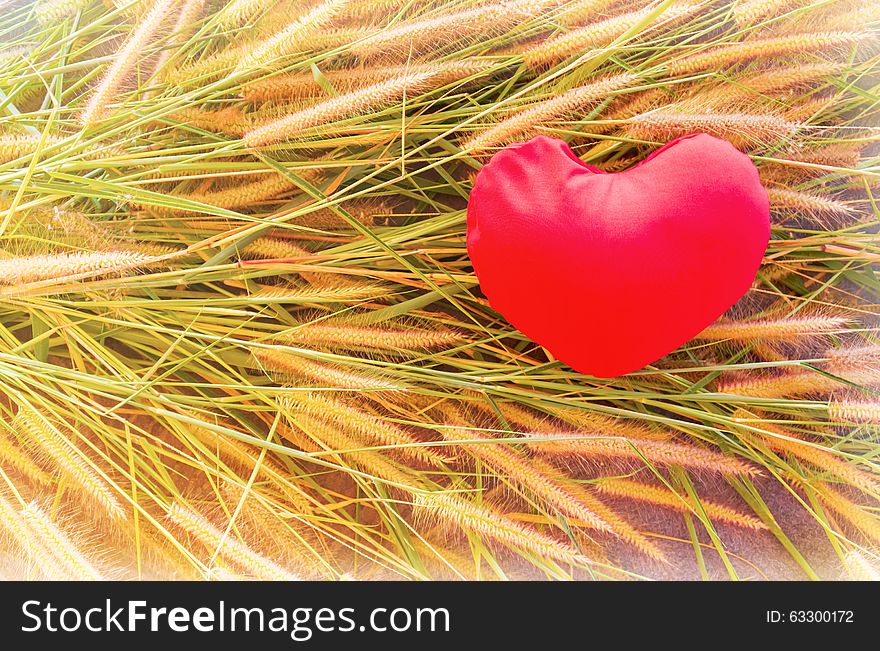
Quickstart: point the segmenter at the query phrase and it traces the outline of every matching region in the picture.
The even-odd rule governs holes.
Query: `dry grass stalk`
[[[579,499],[555,476],[540,471],[525,457],[511,449],[508,444],[495,442],[491,438],[475,430],[465,430],[445,428],[439,431],[447,441],[485,440],[485,444],[481,443],[462,445],[462,449],[489,465],[495,473],[502,477],[509,478],[564,515],[573,518],[587,527],[600,531],[608,532],[612,531],[610,524],[601,518]]]
[[[428,72],[407,73],[352,92],[329,99],[321,103],[259,126],[246,132],[243,139],[246,146],[256,148],[296,137],[309,130],[330,123],[390,106],[404,99],[411,94],[427,89],[434,73]]]
[[[304,440],[296,435],[291,440],[296,444],[305,443],[303,450],[307,452],[333,452],[335,457],[340,460],[339,468],[340,472],[348,472],[349,464],[353,464],[375,479],[393,484],[398,488],[407,492],[421,491],[421,481],[412,469],[403,467],[395,463],[379,451],[364,450],[364,445],[345,433],[335,424],[327,420],[304,413],[300,413],[295,416],[296,425],[312,440]]]
[[[712,341],[732,340],[747,341],[759,340],[763,341],[792,342],[804,337],[825,336],[836,333],[844,329],[851,323],[851,319],[844,317],[818,316],[792,317],[778,319],[763,319],[744,321],[734,321],[724,320],[716,322],[697,335],[696,339]]]
[[[777,210],[782,209],[796,211],[803,214],[813,216],[851,216],[855,211],[848,203],[820,195],[777,187],[768,187],[767,192],[772,208]]]
[[[524,50],[522,56],[527,66],[534,68],[551,65],[575,54],[581,54],[591,49],[605,47],[648,16],[655,7],[646,7],[636,11],[614,16],[574,29],[544,40]],[[674,5],[661,15],[653,25],[648,26],[640,35],[647,35],[666,25],[695,11],[699,5]]]
[[[880,495],[880,481],[874,475],[859,468],[832,452],[820,446],[814,442],[794,440],[800,438],[795,432],[771,423],[760,423],[759,427],[772,435],[758,435],[765,444],[775,451],[788,453],[814,467],[832,475],[865,492]]]
[[[861,401],[844,398],[842,399],[833,399],[829,402],[828,409],[828,416],[830,421],[853,423],[866,423],[875,424],[880,423],[880,402],[876,401]]]
[[[437,48],[438,43],[460,42],[502,33],[514,28],[523,21],[538,15],[547,3],[536,0],[516,0],[508,2],[498,2],[441,15],[437,17],[401,23],[392,28],[378,31],[357,43],[352,50],[353,54],[362,59],[374,59],[380,57],[385,60],[405,59]]]
[[[698,507],[682,499],[666,487],[648,484],[626,479],[604,479],[596,483],[596,488],[602,493],[616,497],[626,498],[679,511],[684,513],[698,511]],[[765,524],[756,517],[741,512],[728,506],[708,500],[700,499],[700,506],[710,519],[745,528],[756,530],[762,530],[767,528]]]
[[[420,445],[421,441],[402,427],[372,415],[365,411],[336,399],[309,392],[296,394],[282,401],[293,414],[305,413],[314,418],[319,418],[352,435],[355,439],[371,445],[388,446],[401,446],[394,451],[415,461],[433,466],[443,464],[449,461],[445,456]]]
[[[85,556],[74,543],[69,536],[54,524],[48,514],[35,503],[31,502],[22,511],[22,517],[27,526],[29,534],[33,536],[36,545],[51,551],[52,556],[68,578],[75,580],[89,580],[98,581],[107,579]]]
[[[0,135],[0,164],[6,163],[22,157],[34,154],[42,141],[44,147],[48,147],[57,145],[65,139],[60,136],[49,134],[18,134],[12,135],[8,134]]]
[[[253,294],[254,298],[264,299],[269,302],[313,303],[334,302],[353,302],[378,298],[387,294],[387,288],[380,284],[370,284],[366,283],[361,285],[340,284],[335,286],[329,284],[322,286],[288,286],[266,287]]]
[[[124,45],[119,49],[111,65],[97,86],[93,89],[89,100],[79,117],[81,125],[88,125],[104,117],[109,112],[109,103],[116,97],[123,82],[133,69],[171,9],[175,4],[175,0],[155,0],[153,6],[140,21],[138,26],[131,34]]]
[[[323,75],[336,90],[345,93],[407,75],[426,75],[432,82],[432,87],[439,87],[469,77],[484,74],[495,65],[491,60],[463,60],[458,61],[419,63],[409,65],[387,66],[379,66],[350,70],[328,71]],[[317,83],[313,75],[301,73],[289,75],[278,75],[251,82],[244,86],[242,98],[251,102],[260,102],[274,100],[308,99],[324,97],[325,93]]]
[[[463,344],[467,339],[462,333],[439,327],[401,327],[396,324],[381,326],[359,326],[356,320],[351,323],[337,321],[316,322],[298,327],[283,338],[283,342],[295,346],[314,346],[327,347],[345,350],[367,350],[381,352],[424,351],[450,348]]]
[[[706,133],[729,141],[740,149],[749,149],[761,144],[773,143],[784,138],[790,138],[796,134],[801,125],[772,115],[733,113],[722,114],[714,113],[681,113],[669,111],[655,110],[629,119],[624,127],[628,136],[635,139],[650,141],[664,141],[677,137],[699,132]]]
[[[216,552],[247,574],[261,580],[284,581],[297,581],[301,578],[253,550],[243,543],[227,535],[211,523],[203,516],[180,503],[175,503],[169,510],[167,516],[168,520],[180,527],[209,549],[212,553]]]
[[[297,378],[319,386],[352,390],[374,390],[378,391],[403,390],[404,386],[376,373],[350,370],[339,366],[315,361],[302,356],[276,349],[257,349],[252,352],[255,359],[268,370],[284,376]]]
[[[864,535],[876,543],[880,541],[880,519],[862,506],[856,503],[846,495],[833,488],[828,483],[813,484],[821,501],[839,516]]]
[[[0,541],[6,545],[11,543],[11,547],[20,551],[23,555],[31,560],[27,565],[28,571],[34,571],[38,577],[54,580],[62,580],[71,578],[65,570],[59,564],[51,550],[43,541],[36,540],[22,517],[21,510],[14,505],[5,490],[0,490]],[[33,578],[29,576],[20,578]]]
[[[34,4],[34,15],[41,25],[51,25],[75,15],[84,9],[90,4],[90,0],[40,0]]]
[[[515,113],[494,126],[476,134],[461,145],[464,150],[478,152],[503,144],[532,133],[537,126],[550,121],[561,119],[603,99],[609,94],[631,85],[638,79],[637,75],[625,73],[591,82],[548,99],[537,102]]]
[[[793,34],[763,39],[752,40],[720,46],[682,58],[669,64],[669,73],[673,75],[684,75],[760,59],[767,60],[788,55],[799,55],[836,49],[857,44],[874,37],[870,32],[852,31],[834,31]]]
[[[753,475],[760,474],[759,470],[742,459],[725,455],[709,450],[674,442],[612,438],[594,435],[589,435],[572,438],[573,434],[543,433],[529,433],[527,437],[533,439],[540,438],[545,440],[528,442],[528,447],[536,453],[547,456],[561,458],[580,458],[586,460],[602,458],[617,458],[663,465],[673,465],[694,470],[714,472],[729,475]]]
[[[218,208],[230,210],[252,206],[258,203],[274,199],[288,191],[296,188],[295,184],[287,178],[276,173],[268,174],[266,179],[241,184],[218,190],[175,195],[175,197],[201,203]],[[148,206],[150,211],[159,215],[168,216],[195,212],[196,209],[183,208],[168,206]]]
[[[145,268],[155,264],[153,256],[141,253],[128,251],[103,251],[99,252],[63,253],[16,258],[0,259],[0,285],[16,286],[53,279],[61,280],[67,277],[94,273],[102,275],[112,275],[125,272],[136,273],[138,269]]]
[[[589,560],[584,557],[574,548],[564,545],[534,529],[522,525],[489,507],[469,502],[454,494],[438,492],[427,494],[421,494],[416,497],[415,506],[453,525],[487,537],[508,546],[531,552],[543,557],[571,564],[589,564]]]
[[[844,560],[845,569],[852,580],[861,581],[880,581],[880,570],[875,562],[870,561],[864,554],[856,550],[852,550],[845,555]]]
[[[0,432],[0,465],[13,469],[23,477],[37,485],[45,485],[51,482],[52,477],[38,466],[19,446],[18,442],[10,438],[4,433]]]
[[[329,23],[348,0],[323,0],[306,13],[297,17],[284,28],[246,53],[235,69],[240,72],[251,74],[256,70],[268,65],[274,64],[277,60],[300,51],[302,42],[304,37]]]
[[[118,497],[103,478],[86,462],[81,452],[51,423],[43,416],[30,407],[21,407],[14,423],[21,430],[23,435],[55,463],[60,473],[81,490],[83,495],[100,507],[112,520],[123,521],[127,519],[126,513]]]

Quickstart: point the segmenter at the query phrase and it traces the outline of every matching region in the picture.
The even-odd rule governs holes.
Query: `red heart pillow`
[[[714,321],[750,288],[769,240],[769,202],[751,159],[727,142],[703,133],[674,139],[629,170],[611,175],[581,162],[563,141],[542,136],[501,150],[478,174],[468,205],[467,248],[482,289],[491,305],[523,333],[574,369],[598,377],[613,377],[634,371],[678,348]]]

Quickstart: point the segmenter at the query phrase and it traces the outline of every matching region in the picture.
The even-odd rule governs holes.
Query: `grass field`
[[[232,0],[45,0],[0,2],[0,574],[9,578],[352,579],[843,579],[880,577],[880,408],[878,142],[880,7],[871,0],[622,1],[618,0]],[[610,381],[578,374],[511,327],[483,298],[465,249],[465,209],[475,174],[495,150],[541,133],[565,139],[586,163],[620,172],[672,138],[697,131],[725,138],[753,158],[770,197],[773,234],[752,291],[695,340],[647,368]]]

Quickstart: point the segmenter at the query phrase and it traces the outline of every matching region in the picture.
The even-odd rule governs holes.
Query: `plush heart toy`
[[[614,377],[634,371],[678,348],[715,320],[750,289],[769,239],[769,202],[751,159],[727,142],[703,133],[675,139],[624,173],[606,173],[582,162],[563,141],[542,136],[501,150],[478,174],[468,205],[467,248],[482,289],[491,304],[517,328],[574,369],[598,377]]]

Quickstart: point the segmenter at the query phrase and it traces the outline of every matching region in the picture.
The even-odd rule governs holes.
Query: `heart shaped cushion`
[[[479,172],[469,200],[467,220],[467,248],[483,291],[493,308],[503,314],[514,326],[572,368],[597,377],[615,377],[641,368],[681,346],[720,316],[750,288],[769,240],[769,201],[752,161],[729,143],[704,133],[675,139],[623,173],[606,173],[581,162],[564,141],[541,136],[499,151]]]

